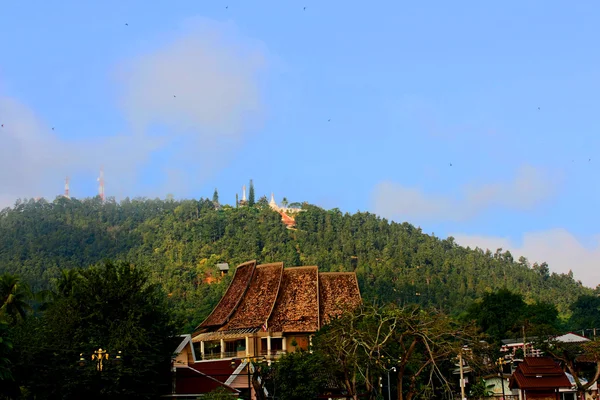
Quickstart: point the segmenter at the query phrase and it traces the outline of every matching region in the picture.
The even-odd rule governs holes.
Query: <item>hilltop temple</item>
[[[269,204],[270,208],[277,212],[281,215],[282,221],[289,229],[293,228],[296,224],[294,215],[305,210],[299,208],[287,207],[282,207],[277,204],[274,197],[274,193],[271,193],[271,198]],[[244,207],[248,205],[248,200],[246,194],[246,187],[247,186],[243,185],[242,190],[242,196],[241,200],[237,200],[237,193],[236,196],[236,206]]]

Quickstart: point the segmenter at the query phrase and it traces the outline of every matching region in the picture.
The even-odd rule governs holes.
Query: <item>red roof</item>
[[[295,219],[284,212],[280,210],[280,214],[282,218],[282,222],[287,226],[294,226],[295,224]]]
[[[219,379],[215,376],[210,376],[192,367],[198,364],[194,364],[187,367],[177,367],[176,370],[175,394],[201,394],[208,393],[220,387],[222,387],[233,393],[237,393],[237,390],[223,383],[226,380]],[[231,367],[229,372],[231,375]]]
[[[572,386],[568,378],[562,369],[549,357],[526,357],[522,363],[517,368],[510,380],[510,388],[518,388],[522,390],[537,390],[548,389],[569,388]]]
[[[193,369],[207,375],[224,383],[234,373],[235,369],[240,364],[241,360],[215,360],[213,361],[206,361],[194,363],[189,365]],[[232,367],[232,362],[236,364]]]

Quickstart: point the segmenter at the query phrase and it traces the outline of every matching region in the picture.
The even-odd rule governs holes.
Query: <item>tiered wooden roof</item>
[[[219,330],[259,327],[266,323],[273,309],[278,293],[283,273],[283,263],[276,263],[260,265],[256,267],[254,276],[248,289],[228,323]]]
[[[256,261],[250,261],[240,265],[237,267],[233,278],[226,292],[216,307],[208,317],[200,324],[199,328],[208,328],[217,326],[221,326],[227,322],[244,296],[244,295],[250,284],[256,265]]]
[[[561,388],[567,388],[571,387],[571,383],[562,369],[549,357],[525,357],[523,362],[517,368],[510,380],[510,388],[516,387],[522,390],[533,390],[537,391],[544,390],[555,390]]]
[[[270,317],[268,326],[272,331],[279,332],[314,332],[318,330],[320,326],[319,314],[318,267],[314,266],[310,267],[298,267],[285,269],[279,295],[273,313]]]
[[[342,272],[332,272],[328,273],[319,273],[320,318],[322,324],[326,324],[333,318],[340,316],[346,310],[358,306],[361,301],[360,291],[358,285],[355,273],[351,272],[344,273]]]
[[[198,336],[194,340],[210,340],[216,335],[237,334],[241,332],[255,332],[265,325],[271,332],[315,332],[332,318],[339,316],[343,311],[356,306],[362,301],[355,273],[319,273],[317,266],[283,268],[283,263],[275,263],[256,266],[256,262],[252,261],[238,266],[231,284],[222,299],[206,320],[198,327],[202,337]]]

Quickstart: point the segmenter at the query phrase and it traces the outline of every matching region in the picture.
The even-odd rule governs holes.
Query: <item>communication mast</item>
[[[100,170],[100,175],[98,179],[97,179],[99,183],[99,195],[102,201],[104,202],[105,198],[105,192],[104,175],[104,171],[102,166]]]
[[[67,176],[65,180],[65,188],[64,197],[68,199],[70,199],[69,184],[70,180],[68,176]]]

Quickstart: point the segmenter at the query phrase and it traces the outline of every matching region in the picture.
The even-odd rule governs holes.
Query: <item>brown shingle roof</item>
[[[246,328],[259,327],[267,321],[274,307],[280,286],[283,273],[283,263],[278,263],[266,264],[257,266],[254,275],[246,292],[227,325],[219,330],[228,330],[240,328]]]
[[[242,299],[244,294],[247,290],[256,267],[256,261],[250,261],[239,265],[236,269],[234,276],[226,292],[211,314],[199,325],[199,328],[207,328],[213,326],[220,326],[224,324],[234,311]]]
[[[548,357],[526,357],[513,374],[510,380],[510,388],[516,387],[523,390],[529,390],[534,389],[538,390],[545,389],[555,389],[563,387],[567,388],[571,387],[571,383],[566,375],[554,361]]]
[[[320,317],[321,326],[329,322],[330,319],[339,316],[346,310],[353,308],[360,304],[361,300],[356,274],[352,272],[333,272],[329,273],[319,273],[319,295]]]
[[[314,266],[307,267],[297,267],[284,269],[282,282],[274,310],[269,320],[268,327],[271,331],[280,332],[314,332],[318,330],[319,324],[318,267]]]
[[[318,266],[285,268],[281,262],[256,266],[256,262],[252,261],[240,265],[236,270],[233,280],[222,299],[215,309],[199,327],[198,335],[194,335],[194,341],[213,340],[224,335],[232,337],[256,332],[267,320],[269,332],[315,332],[332,318],[339,316],[346,310],[351,309],[360,304],[361,300],[356,274],[352,272],[344,273],[318,273]]]

